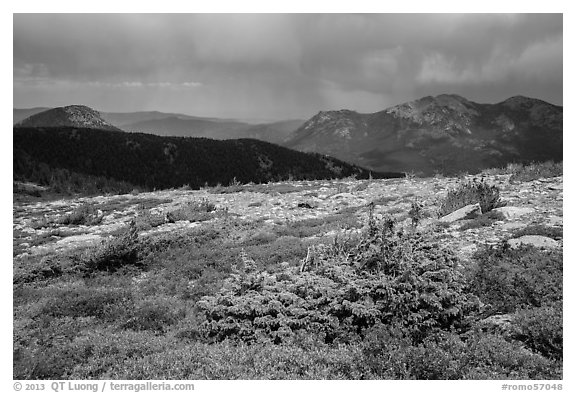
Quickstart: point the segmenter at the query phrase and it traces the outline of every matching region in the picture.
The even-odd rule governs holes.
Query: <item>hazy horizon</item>
[[[159,111],[205,117],[276,120],[309,118],[321,110],[348,109],[367,114],[429,95],[456,94],[478,103],[496,103],[516,95],[524,95],[562,106],[563,14],[14,14],[13,108],[54,107],[76,104],[86,105],[103,112]]]

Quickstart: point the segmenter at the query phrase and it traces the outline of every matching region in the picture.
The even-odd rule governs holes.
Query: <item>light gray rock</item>
[[[449,214],[439,219],[440,222],[444,222],[449,223],[464,219],[468,219],[477,217],[481,215],[481,208],[479,203],[471,205],[468,205]]]
[[[103,239],[100,235],[94,234],[82,234],[80,235],[75,235],[66,237],[56,242],[56,246],[67,246],[72,244],[77,245],[91,245],[99,243]]]
[[[563,224],[563,218],[558,216],[553,215],[548,217],[548,224],[554,226],[562,226]]]
[[[537,235],[526,235],[521,237],[513,239],[508,240],[508,244],[513,248],[517,248],[523,245],[532,245],[539,248],[553,249],[560,247],[557,241],[548,237]]]
[[[502,213],[505,218],[509,219],[513,219],[521,217],[527,214],[530,214],[535,212],[535,208],[523,207],[505,206],[499,208],[493,209],[493,211]]]
[[[527,226],[527,224],[519,222],[509,222],[501,225],[501,228],[504,230],[511,230],[523,228]]]

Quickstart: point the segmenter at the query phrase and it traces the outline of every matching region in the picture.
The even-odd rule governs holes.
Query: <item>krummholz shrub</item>
[[[498,187],[488,184],[482,179],[481,181],[473,180],[461,184],[458,188],[449,191],[447,195],[441,203],[438,214],[439,218],[445,216],[459,209],[468,205],[479,203],[483,214],[488,212],[493,209],[504,206],[504,202],[500,200],[500,193]]]
[[[355,340],[362,337],[364,330],[378,323],[397,323],[402,325],[416,341],[424,337],[428,332],[438,328],[447,329],[465,324],[466,315],[479,308],[476,296],[467,293],[465,279],[458,269],[458,260],[451,251],[431,242],[429,238],[417,233],[395,233],[389,220],[380,225],[373,224],[357,242],[340,247],[321,245],[311,249],[305,268],[287,267],[284,271],[272,274],[259,270],[243,256],[245,269],[236,269],[216,295],[203,297],[198,305],[205,318],[203,328],[206,335],[216,341],[230,337],[252,342],[262,336],[279,343],[295,331],[304,330],[325,334],[326,342]]]
[[[125,265],[134,264],[138,262],[138,232],[135,222],[131,221],[129,229],[123,234],[110,240],[104,241],[101,245],[88,249],[81,258],[80,269],[88,274],[92,272],[101,270],[112,271],[117,269]]]

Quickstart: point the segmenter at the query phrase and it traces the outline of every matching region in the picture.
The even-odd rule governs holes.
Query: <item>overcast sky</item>
[[[562,105],[562,65],[563,59],[562,14],[556,14],[280,14],[14,14],[14,106],[20,108],[82,104],[104,111],[157,110],[203,116],[273,119],[308,118],[321,110],[344,109],[373,112],[427,95],[455,93],[477,102],[495,103],[514,95],[526,95]]]

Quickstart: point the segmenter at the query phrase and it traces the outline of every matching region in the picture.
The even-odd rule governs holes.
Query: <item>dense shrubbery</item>
[[[476,297],[465,293],[465,279],[457,270],[457,258],[448,250],[440,248],[419,234],[394,233],[390,221],[380,226],[371,225],[364,237],[355,242],[310,248],[307,264],[298,269],[286,267],[284,271],[275,274],[259,271],[253,261],[243,255],[243,269],[237,269],[218,294],[203,298],[199,305],[206,318],[205,328],[207,335],[218,341],[231,336],[250,342],[262,335],[279,343],[295,331],[306,330],[324,334],[326,342],[355,340],[363,336],[365,330],[378,323],[400,323],[418,341],[436,328],[447,329],[463,324],[465,315],[478,307]]]
[[[524,307],[515,313],[513,321],[516,338],[526,343],[528,347],[545,356],[555,359],[562,359],[563,355],[563,309],[561,301],[555,301],[541,307],[529,308]]]
[[[399,328],[392,326],[378,325],[371,329],[362,344],[363,352],[363,361],[373,378],[396,379],[440,379],[444,380],[465,379],[557,379],[561,373],[561,366],[556,362],[525,350],[520,343],[506,341],[501,335],[487,334],[474,331],[461,335],[450,332],[442,331],[429,335],[419,345],[412,345],[410,341]]]
[[[488,304],[492,307],[493,312],[513,312],[522,305],[537,307],[561,300],[563,283],[562,278],[563,264],[562,251],[543,251],[530,246],[525,246],[517,249],[513,249],[505,244],[479,251],[474,257],[477,262],[477,268],[471,281],[471,290],[480,297],[482,301]]]
[[[479,203],[481,208],[482,213],[486,213],[495,208],[505,205],[500,199],[499,189],[495,186],[487,184],[484,180],[479,181],[475,180],[462,183],[458,188],[449,191],[447,195],[441,203],[438,214],[440,218],[468,205]]]

